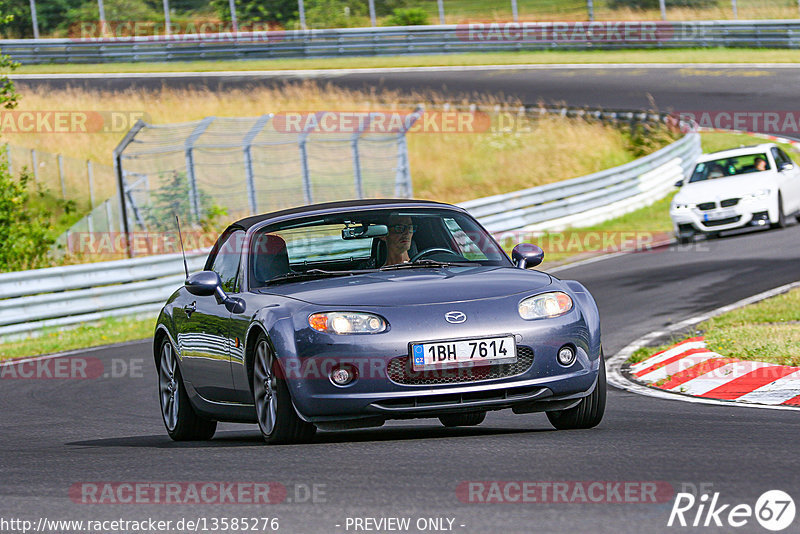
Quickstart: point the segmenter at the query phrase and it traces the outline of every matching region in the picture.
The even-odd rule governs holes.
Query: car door
[[[203,398],[215,401],[232,401],[235,397],[230,361],[230,313],[224,304],[218,302],[216,296],[197,296],[187,294],[186,302],[175,312],[178,347],[182,359],[185,378]],[[212,252],[206,267],[220,275],[222,286],[226,293],[235,294],[237,290],[237,282],[244,230],[234,230],[223,235]]]
[[[792,160],[782,149],[776,147],[772,149],[773,156],[779,167],[786,163],[791,164],[792,168],[779,172],[781,183],[781,190],[783,191],[784,207],[787,214],[800,211],[800,165]]]

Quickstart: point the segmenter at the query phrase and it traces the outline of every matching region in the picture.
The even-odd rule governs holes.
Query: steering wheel
[[[433,247],[435,248],[429,248],[417,253],[414,257],[409,259],[409,262],[413,263],[415,261],[427,255],[437,252],[444,252],[453,255],[458,255],[449,249],[443,248]]]

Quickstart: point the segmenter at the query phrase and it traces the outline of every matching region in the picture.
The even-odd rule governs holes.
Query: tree
[[[13,37],[22,38],[33,37],[33,31],[29,0],[0,0],[0,14],[12,17],[8,23],[0,26],[0,34],[6,37]],[[41,35],[51,33],[63,24],[68,12],[91,0],[36,0],[37,20]]]

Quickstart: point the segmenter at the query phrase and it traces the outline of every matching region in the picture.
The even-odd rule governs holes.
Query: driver
[[[377,238],[386,243],[387,255],[386,261],[383,266],[405,263],[409,261],[409,250],[411,246],[411,242],[415,228],[411,217],[407,216],[391,215],[387,220],[388,234]]]
[[[756,170],[759,171],[763,171],[767,170],[767,163],[765,159],[761,157],[757,157],[754,161],[754,165]]]

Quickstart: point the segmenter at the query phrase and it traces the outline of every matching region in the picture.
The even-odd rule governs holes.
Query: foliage
[[[306,16],[306,23],[309,28],[330,28],[359,26],[364,16],[368,16],[368,8],[364,2],[355,2],[344,0],[308,0],[305,2]]]
[[[24,270],[44,266],[49,249],[53,242],[51,234],[51,210],[40,201],[46,194],[39,188],[33,192],[29,190],[30,176],[23,172],[18,179],[12,178],[4,161],[0,166],[0,244],[0,271],[9,271]]]
[[[33,36],[32,20],[29,2],[25,0],[0,0],[0,15],[13,17],[7,25],[0,26],[0,35],[7,37],[27,38]],[[37,21],[41,35],[45,35],[53,31],[62,24],[66,13],[72,9],[78,8],[85,0],[36,0]]]
[[[619,9],[623,8],[636,9],[659,9],[660,5],[658,0],[609,0],[608,5],[611,9]],[[719,4],[719,0],[665,0],[665,4],[667,8],[676,7],[683,7],[701,9],[706,8],[715,7]]]
[[[260,0],[235,0],[237,18],[240,23],[251,23],[255,22],[268,23],[275,23],[285,28],[289,27],[291,23],[299,18],[297,0],[271,0],[267,2]],[[231,21],[229,0],[211,0],[211,5],[219,17],[225,21]]]
[[[394,10],[392,14],[385,22],[385,26],[402,26],[423,25],[427,25],[430,23],[428,14],[423,8],[399,8]]]
[[[189,186],[186,173],[180,172],[173,172],[172,177],[163,186],[151,194],[151,205],[146,209],[145,221],[150,231],[171,231],[175,229],[175,218],[176,214],[183,221],[194,222],[204,231],[215,231],[220,223],[220,218],[228,214],[225,209],[213,203],[212,199],[202,191],[198,190],[199,198],[200,219],[195,222],[192,213],[189,192]]]

